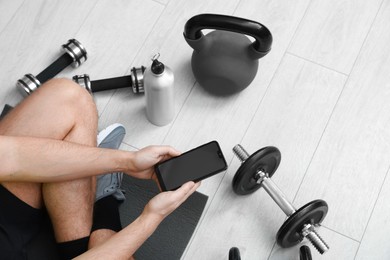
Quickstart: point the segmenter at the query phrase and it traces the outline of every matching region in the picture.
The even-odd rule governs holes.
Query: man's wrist
[[[134,152],[118,150],[116,150],[115,152],[116,171],[121,172],[129,172],[130,169],[132,164],[131,164]]]
[[[151,229],[151,232],[155,232],[154,231],[163,220],[164,219],[162,216],[148,212],[146,212],[144,211],[139,217],[140,222],[145,226],[145,228]]]

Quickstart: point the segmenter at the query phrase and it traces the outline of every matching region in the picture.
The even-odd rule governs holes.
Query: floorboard
[[[357,254],[355,258],[361,260],[366,259],[379,260],[384,259],[388,259],[390,255],[390,247],[386,246],[386,242],[383,242],[389,240],[390,229],[390,225],[389,221],[390,217],[390,208],[388,205],[388,199],[390,195],[390,182],[389,173],[387,173],[387,177],[384,183],[379,197],[377,201],[369,222],[368,226],[367,226]]]
[[[389,168],[390,136],[389,128],[390,92],[388,87],[390,63],[390,36],[385,32],[390,29],[388,18],[390,14],[390,4],[388,0],[383,6],[369,34],[347,83],[312,161],[297,197],[296,201],[301,203],[315,197],[320,197],[326,200],[332,208],[324,222],[326,226],[360,242],[387,172]]]
[[[18,0],[12,1],[2,0],[0,3],[1,8],[0,11],[0,34],[12,18],[15,14],[23,2],[23,0]]]
[[[311,3],[289,49],[290,52],[319,64],[326,66],[342,73],[349,74],[378,11],[382,0],[364,1],[366,0],[333,0],[329,1],[313,0]]]

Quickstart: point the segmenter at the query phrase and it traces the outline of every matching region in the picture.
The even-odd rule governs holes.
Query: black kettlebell
[[[246,88],[252,81],[256,75],[258,68],[258,59],[263,57],[270,51],[272,43],[272,36],[269,30],[263,25],[257,22],[237,17],[231,16],[212,14],[200,14],[189,19],[185,25],[184,32],[184,37],[188,44],[194,49],[191,60],[192,70],[197,81],[206,91],[216,95],[228,95],[236,93]],[[200,31],[204,29],[216,29],[205,35]],[[246,35],[253,37],[256,40],[252,43]]]

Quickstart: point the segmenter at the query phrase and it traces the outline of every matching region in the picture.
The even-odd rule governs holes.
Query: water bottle
[[[145,70],[144,77],[144,85],[146,100],[146,115],[149,121],[153,124],[159,126],[163,126],[169,124],[173,120],[175,115],[174,106],[174,76],[173,72],[169,67],[158,61],[159,53],[152,58],[152,65]]]

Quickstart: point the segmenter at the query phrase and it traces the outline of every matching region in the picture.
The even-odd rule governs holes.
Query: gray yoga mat
[[[197,225],[207,201],[208,197],[201,193],[195,192],[192,196],[164,220],[153,234],[139,249],[135,255],[135,259],[150,260],[173,260],[180,259]],[[156,195],[159,191],[154,181],[134,179],[126,175],[122,182],[122,188],[126,188],[126,200],[120,209],[121,215],[122,225],[126,226],[138,217],[149,200]]]
[[[156,260],[165,259],[173,260],[180,259],[195,229],[205,207],[208,197],[196,191],[191,197],[163,221],[154,233],[139,249],[135,254],[135,259],[146,260]],[[126,226],[138,217],[149,200],[159,192],[155,182],[148,180],[140,180],[132,178],[128,176],[124,176],[122,183],[122,187],[126,193],[126,199],[120,207],[120,214],[123,227]],[[47,259],[58,259],[53,233],[48,218],[46,218],[40,233],[31,243],[27,251],[28,259],[38,260]]]

